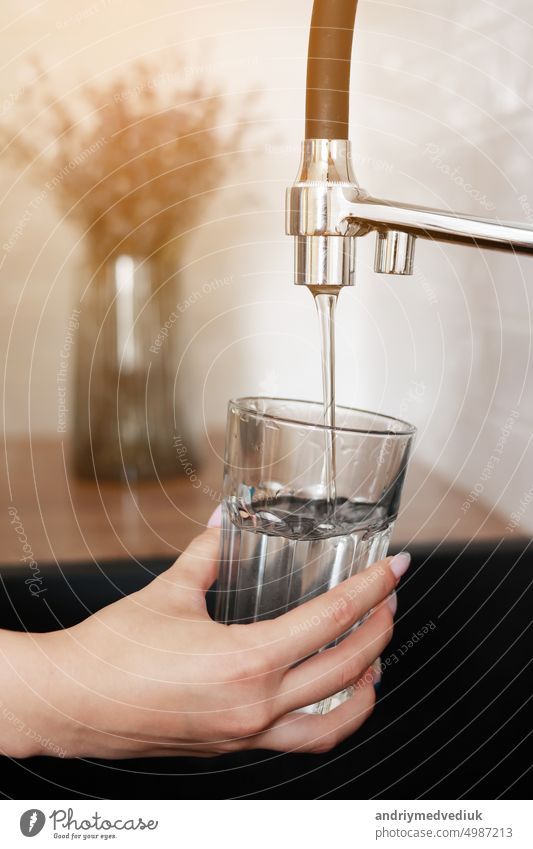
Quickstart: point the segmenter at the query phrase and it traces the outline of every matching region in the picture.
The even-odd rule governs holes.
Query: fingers
[[[271,728],[249,741],[248,748],[288,752],[324,753],[329,751],[354,732],[365,722],[372,712],[375,702],[375,691],[368,675],[355,689],[354,695],[340,706],[322,716],[295,712],[288,714],[274,724]]]
[[[194,742],[189,746],[184,746],[183,742],[170,743],[166,742],[158,746],[149,744],[143,751],[134,751],[121,757],[214,757],[225,753],[246,750],[268,749],[272,751],[289,752],[326,753],[356,731],[371,715],[375,702],[375,693],[371,675],[365,675],[355,686],[353,696],[337,708],[322,716],[296,712],[288,713],[263,732],[252,735],[242,735],[237,738],[223,742]]]
[[[393,620],[390,607],[386,604],[379,608],[353,633],[346,638],[336,647],[323,651],[296,667],[289,670],[283,679],[277,703],[282,714],[319,701],[341,691],[357,682],[365,671],[382,652],[392,637]]]
[[[326,593],[273,620],[262,622],[252,626],[257,632],[265,649],[269,647],[272,662],[282,665],[290,665],[308,656],[331,642],[347,631],[370,610],[375,607],[394,590],[401,576],[409,566],[409,555],[402,554],[381,561]]]
[[[192,601],[199,598],[205,603],[205,594],[217,577],[220,535],[220,528],[209,528],[193,540],[173,565],[157,579],[163,583],[167,582],[174,587],[184,591]]]

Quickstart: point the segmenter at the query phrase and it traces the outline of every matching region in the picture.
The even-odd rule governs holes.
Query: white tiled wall
[[[186,3],[182,0],[133,0],[129,3],[55,0],[45,4],[27,2],[22,18],[18,1],[6,0],[4,13],[11,35],[7,69],[0,81],[3,96],[15,90],[22,55],[34,41],[48,63],[59,62],[58,79],[66,91],[80,75],[98,75],[143,53],[166,49],[186,51],[192,57],[208,45],[211,54],[204,73],[232,93],[252,89],[262,91],[252,153],[231,188],[221,187],[209,215],[218,222],[198,229],[184,257],[183,293],[193,292],[206,280],[233,274],[233,283],[195,304],[178,330],[191,344],[179,374],[193,415],[220,426],[228,396],[256,392],[318,396],[320,391],[317,331],[310,296],[291,285],[292,246],[283,233],[283,188],[295,175],[302,128],[306,46],[311,0]],[[414,420],[420,429],[417,453],[440,473],[515,520],[521,530],[533,528],[533,387],[531,381],[531,318],[533,307],[533,260],[419,243],[415,276],[405,281],[373,274],[373,243],[361,240],[357,289],[343,294],[339,313],[338,374],[340,400],[350,404],[367,405]],[[353,78],[352,121],[356,166],[360,182],[375,194],[533,224],[533,68],[530,63],[533,7],[528,0],[460,2],[456,0],[360,0]],[[51,205],[29,223],[19,244],[0,267],[0,346],[7,352],[6,427],[11,432],[55,432],[57,416],[54,374],[79,271],[75,255],[61,266],[76,234],[60,225]],[[13,188],[14,174],[1,167],[0,245],[36,190],[26,178]],[[71,16],[68,29],[56,25]]]

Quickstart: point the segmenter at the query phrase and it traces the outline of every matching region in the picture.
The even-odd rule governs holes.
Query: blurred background
[[[185,479],[185,489],[158,480],[149,491],[130,484],[108,488],[70,482],[69,447],[73,435],[80,376],[66,352],[80,345],[80,294],[102,264],[88,261],[87,228],[66,209],[56,182],[47,182],[32,153],[28,162],[13,157],[6,136],[0,161],[0,343],[3,364],[3,423],[7,439],[4,498],[26,512],[27,534],[42,557],[79,556],[101,550],[105,553],[174,551],[212,511],[220,482],[220,441],[228,398],[252,393],[318,399],[321,395],[318,327],[311,295],[292,285],[293,243],[284,233],[284,189],[295,179],[303,130],[305,71],[312,0],[206,2],[118,0],[4,0],[2,14],[3,66],[0,84],[1,120],[61,162],[57,104],[87,119],[86,85],[90,86],[92,108],[103,115],[97,137],[106,140],[71,167],[72,149],[64,165],[74,182],[113,148],[129,159],[151,149],[151,136],[131,116],[140,103],[166,115],[180,103],[172,128],[187,127],[188,102],[224,164],[203,187],[201,205],[185,209],[164,245],[170,246],[172,297],[158,302],[158,311],[143,338],[153,370],[165,358],[172,403],[170,433],[176,474]],[[533,529],[531,334],[533,264],[528,259],[427,244],[417,245],[417,269],[412,279],[381,277],[372,272],[374,239],[360,239],[357,288],[342,293],[338,311],[337,376],[339,402],[399,416],[419,426],[412,483],[404,504],[410,516],[402,537],[527,533]],[[533,9],[525,0],[508,0],[503,9],[488,1],[360,0],[353,65],[351,134],[358,181],[375,195],[533,224],[531,129],[533,71],[530,61]],[[171,171],[165,190],[191,198],[196,177]],[[193,131],[175,152],[197,166],[207,146],[195,148]],[[115,144],[117,105],[124,109],[130,149]],[[175,452],[175,439],[184,438],[192,472]],[[75,540],[69,549],[60,536],[67,523]],[[195,521],[174,534],[171,529],[185,515]],[[168,519],[164,531],[156,525],[163,512]],[[446,525],[438,521],[446,506]]]

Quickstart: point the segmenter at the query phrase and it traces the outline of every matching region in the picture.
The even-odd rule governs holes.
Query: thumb
[[[208,528],[191,542],[175,563],[161,577],[177,588],[201,596],[203,601],[205,594],[217,577],[219,556],[220,528]]]

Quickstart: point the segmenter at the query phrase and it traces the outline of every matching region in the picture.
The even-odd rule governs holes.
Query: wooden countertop
[[[58,439],[7,440],[0,478],[0,514],[2,521],[0,563],[28,564],[28,557],[40,562],[69,562],[82,560],[176,555],[202,529],[219,500],[222,477],[222,440],[218,437],[205,443],[194,482],[185,477],[157,482],[130,484],[88,482],[76,479],[69,470],[68,443]],[[394,541],[396,546],[444,540],[500,538],[505,535],[505,520],[476,503],[464,514],[461,509],[465,496],[460,490],[452,489],[433,472],[414,460],[409,471],[402,504],[403,510],[395,528]]]

